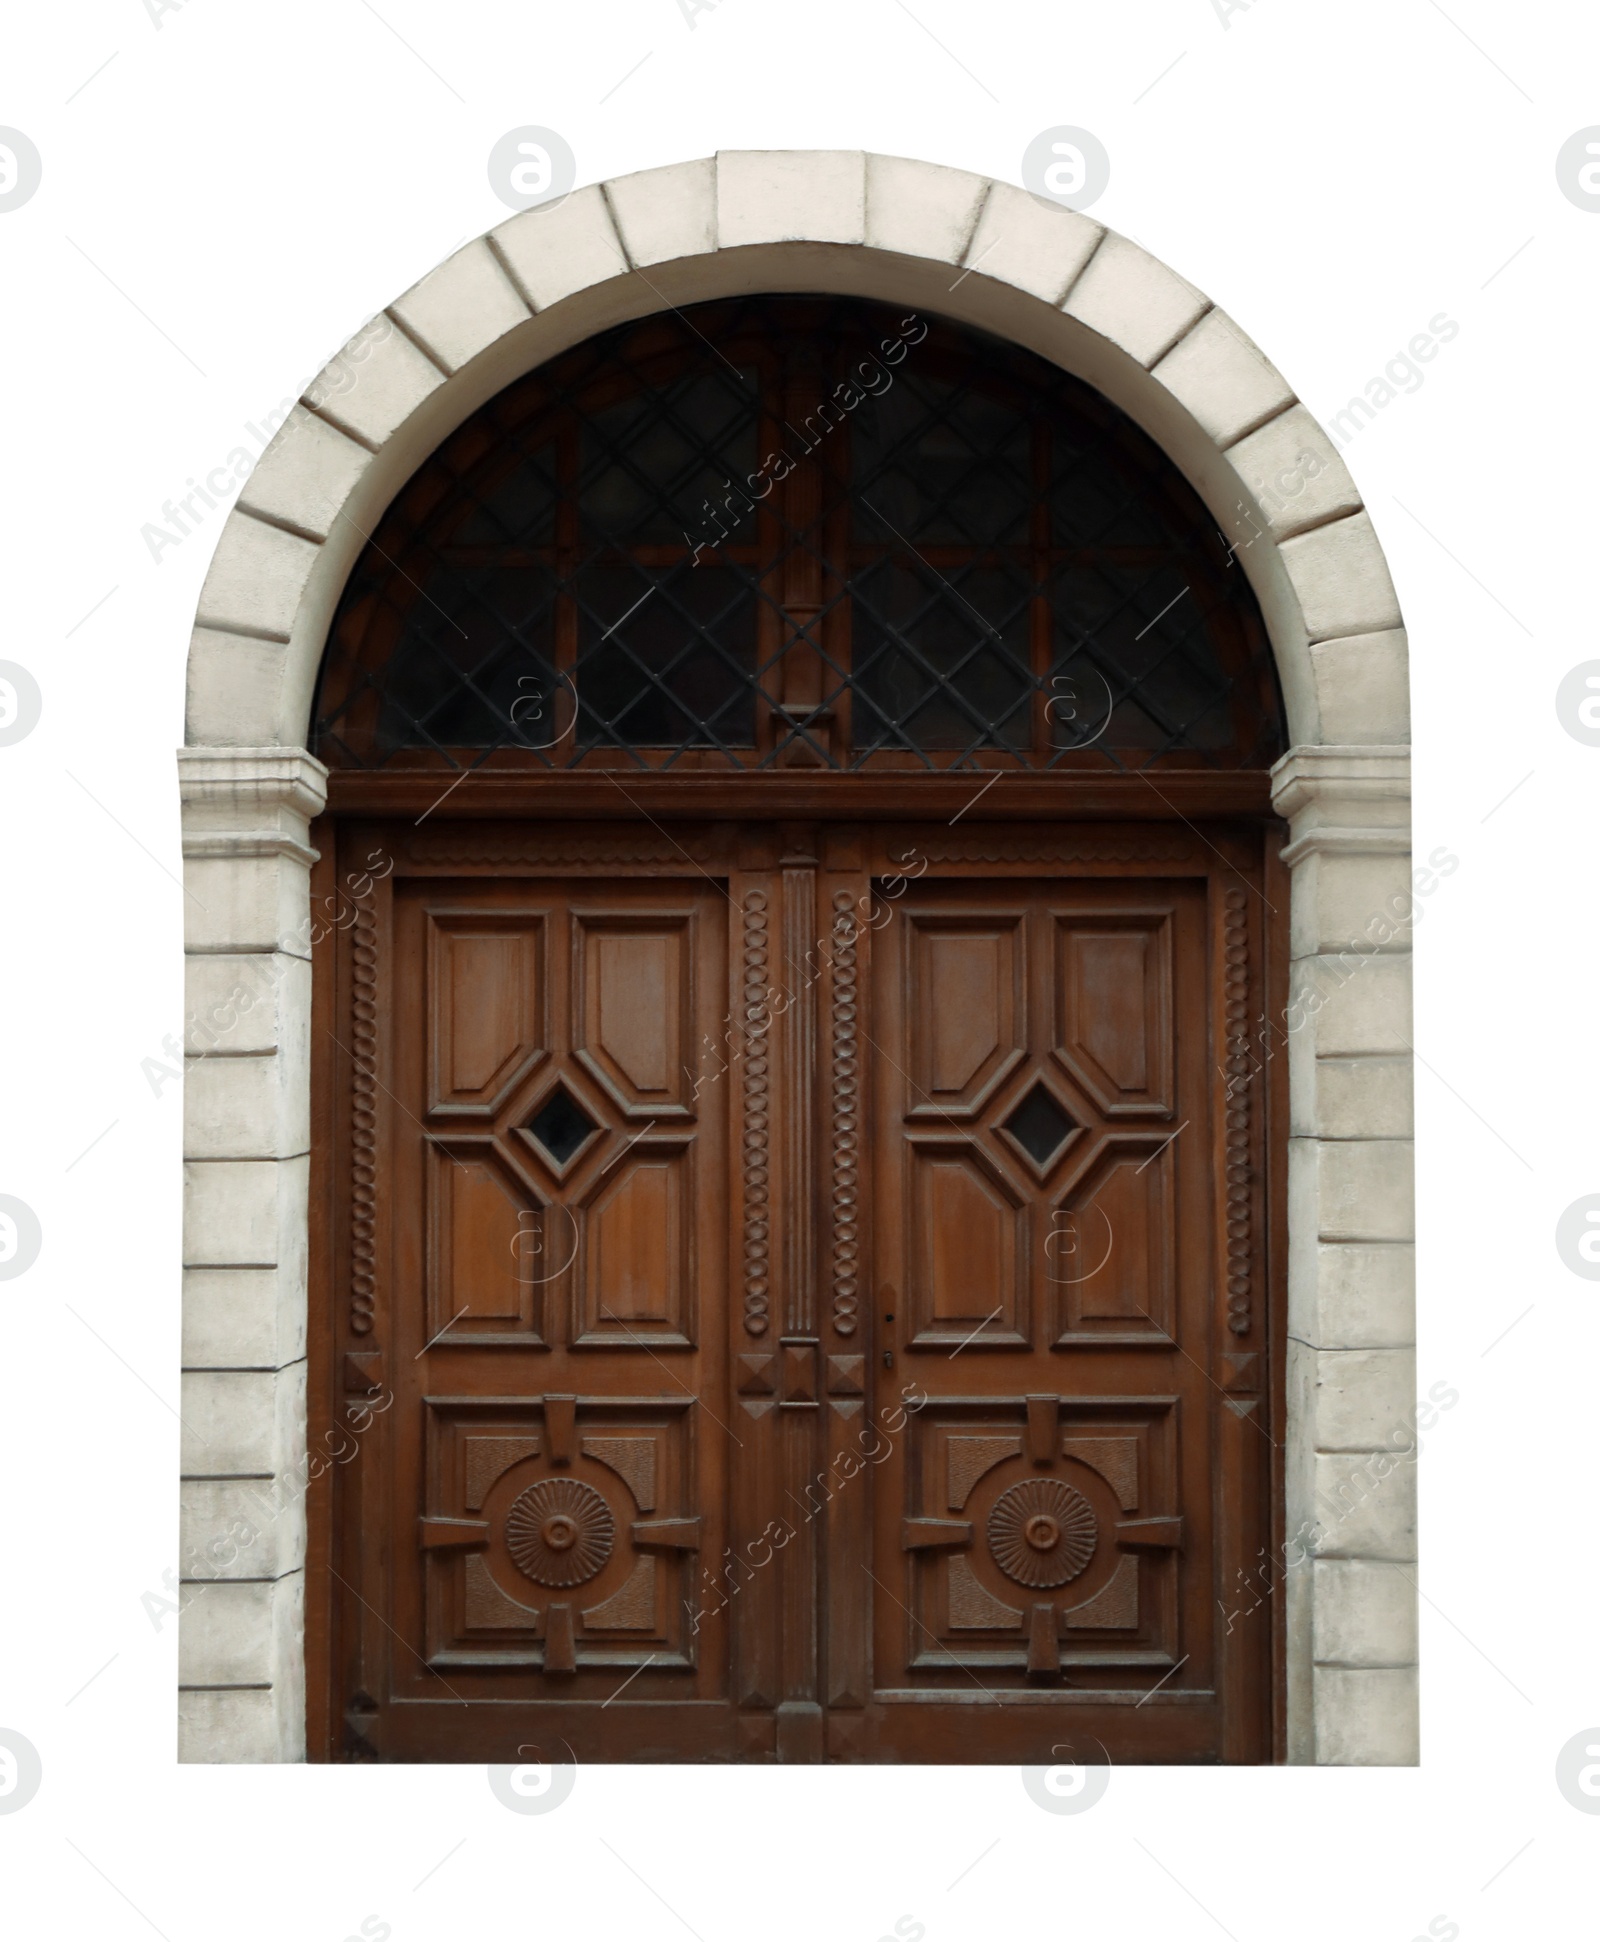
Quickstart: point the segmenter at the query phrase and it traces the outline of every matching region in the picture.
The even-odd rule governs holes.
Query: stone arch
[[[288,410],[223,529],[196,614],[180,769],[190,901],[185,1246],[186,1415],[213,1438],[185,1455],[186,1578],[222,1578],[184,1616],[184,1757],[292,1760],[304,1754],[302,1579],[309,1034],[309,822],[325,801],[325,771],[304,749],[323,640],[348,573],[386,505],[438,442],[511,380],[595,332],[666,307],[770,289],[874,297],[942,313],[1020,343],[1092,384],[1152,436],[1206,501],[1256,590],[1278,665],[1292,746],[1273,771],[1291,886],[1289,1350],[1285,1500],[1287,1549],[1263,1581],[1286,1606],[1290,1759],[1394,1764],[1416,1759],[1414,1463],[1393,1459],[1415,1427],[1411,1273],[1409,912],[1429,873],[1410,868],[1407,656],[1395,592],[1367,512],[1331,441],[1264,355],[1199,291],[1123,236],[1011,186],[928,163],[850,152],[740,152],[625,176],[518,215],[460,249],[371,321]],[[212,1536],[238,1520],[254,1531],[242,1577],[210,1555]],[[1314,1557],[1294,1534],[1319,1525]]]

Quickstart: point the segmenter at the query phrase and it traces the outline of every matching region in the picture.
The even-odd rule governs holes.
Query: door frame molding
[[[311,823],[326,804],[328,773],[303,747],[325,636],[350,568],[384,508],[438,442],[505,385],[584,337],[659,309],[755,290],[859,295],[931,310],[1016,341],[1093,385],[1133,418],[1183,471],[1227,534],[1261,604],[1284,694],[1292,747],[1272,771],[1272,804],[1289,825],[1290,993],[1270,1042],[1287,1059],[1289,1099],[1285,1552],[1262,1567],[1282,1610],[1289,1761],[1410,1765],[1417,1757],[1410,936],[1417,901],[1438,879],[1410,860],[1408,663],[1398,604],[1369,516],[1330,440],[1257,348],[1192,286],[1115,232],[1009,185],[926,163],[847,152],[738,152],[629,175],[518,215],[460,249],[360,330],[305,392],[267,416],[275,435],[224,525],[201,596],[189,659],[185,746],[179,753],[187,922],[184,1257],[184,1407],[180,1758],[267,1762],[305,1758],[305,1491],[341,1452],[306,1448],[306,1359],[313,939],[344,907],[313,904]]]

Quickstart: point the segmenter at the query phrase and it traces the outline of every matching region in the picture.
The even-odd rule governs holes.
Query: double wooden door
[[[314,1299],[314,1433],[342,1438],[312,1501],[313,1719],[328,1757],[393,1760],[1059,1761],[1271,1759],[1274,1600],[1238,1619],[1239,1588],[1272,1543],[1276,1439],[1272,1344],[1274,1067],[1258,1051],[1273,970],[1259,831],[1246,826],[345,824],[323,870],[341,914],[321,949]]]

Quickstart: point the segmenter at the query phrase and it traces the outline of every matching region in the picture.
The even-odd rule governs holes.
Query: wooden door
[[[1047,874],[1016,844],[998,846],[1006,877],[928,874],[910,886],[876,947],[874,1256],[882,1361],[914,1376],[919,1403],[882,1467],[874,1514],[874,1682],[893,1701],[876,1710],[876,1742],[904,1758],[956,1758],[975,1732],[991,1757],[1040,1758],[1035,1709],[1003,1700],[1054,1695],[1055,1739],[1133,1759],[1265,1758],[1266,1682],[1231,1661],[1217,1607],[1227,1556],[1267,1538],[1268,1451],[1252,1300],[1265,1300],[1254,1266],[1262,1218],[1258,1137],[1217,1049],[1247,1013],[1251,891],[1192,878]]]
[[[1224,1625],[1231,1587],[1271,1540],[1272,1419],[1266,1166],[1271,1091],[1250,1050],[1269,946],[1256,831],[744,824],[343,826],[338,869],[361,886],[323,948],[318,1092],[337,1135],[320,1143],[313,1436],[342,1427],[355,1446],[313,1495],[313,1691],[331,1757],[401,1760],[643,1760],[1048,1760],[1066,1742],[1090,1759],[1258,1760],[1270,1757],[1270,1624]]]

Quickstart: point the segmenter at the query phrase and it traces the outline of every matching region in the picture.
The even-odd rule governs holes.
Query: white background
[[[1075,1934],[1257,1939],[1590,1934],[1600,1826],[1557,1793],[1556,1752],[1600,1717],[1596,1656],[1596,1286],[1563,1268],[1552,1239],[1562,1209],[1600,1186],[1595,1138],[1596,751],[1562,732],[1555,686],[1595,646],[1596,292],[1600,223],[1558,193],[1557,149],[1600,116],[1600,21],[1546,7],[1425,0],[1259,0],[1220,19],[1212,0],[1028,7],[1013,0],[725,0],[687,22],[677,0],[566,7],[456,0],[188,0],[152,20],[145,0],[11,9],[0,48],[0,122],[24,129],[45,158],[40,192],[0,221],[4,423],[0,656],[31,668],[45,696],[38,730],[0,755],[5,867],[0,1187],[38,1211],[44,1250],[28,1274],[1,1285],[0,1720],[40,1748],[43,1789],[0,1825],[0,1917],[19,1935],[305,1938],[490,1936],[884,1937]],[[1372,511],[1412,635],[1418,853],[1446,844],[1462,863],[1427,903],[1418,933],[1419,1383],[1459,1389],[1422,1455],[1423,1768],[1418,1771],[1118,1769],[1092,1812],[1054,1818],[1027,1800],[1015,1769],[586,1770],[558,1813],[520,1818],[491,1798],[482,1769],[180,1769],[174,1762],[176,1622],[154,1629],[141,1600],[175,1564],[181,1089],[153,1090],[141,1068],[182,1025],[176,770],[187,632],[223,510],[155,564],[139,533],[370,316],[458,244],[505,217],[484,172],[492,142],[527,122],[561,130],[586,182],[727,147],[868,147],[1015,179],[1028,140],[1062,122],[1093,129],[1112,156],[1111,187],[1094,209],[1224,305],[1325,421],[1441,310],[1461,331],[1344,452]]]

